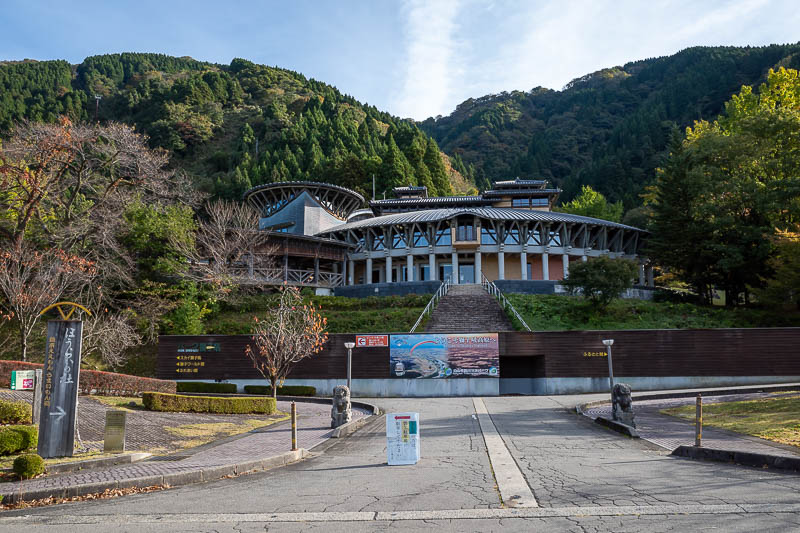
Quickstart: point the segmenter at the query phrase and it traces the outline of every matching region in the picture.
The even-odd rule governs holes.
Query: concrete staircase
[[[463,285],[451,285],[447,293],[439,302],[431,316],[425,328],[425,332],[442,333],[480,333],[504,331],[513,331],[513,327],[505,312],[494,297],[488,294],[480,284],[467,284]]]

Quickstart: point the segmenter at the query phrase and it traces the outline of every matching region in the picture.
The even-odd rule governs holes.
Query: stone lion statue
[[[335,428],[352,421],[351,400],[350,391],[348,387],[344,385],[339,385],[334,388],[333,395],[331,417],[331,428]]]
[[[613,419],[617,421],[635,428],[634,412],[632,406],[631,389],[628,384],[618,383],[614,385],[612,392],[612,411]]]

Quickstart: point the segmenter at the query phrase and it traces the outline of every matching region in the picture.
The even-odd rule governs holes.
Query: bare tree
[[[98,286],[93,291],[85,291],[82,299],[90,309],[94,310],[90,316],[82,314],[81,318],[83,322],[82,339],[82,352],[86,355],[99,355],[104,363],[114,369],[124,364],[130,356],[130,349],[142,344],[142,337],[137,331],[134,321],[134,314],[132,310],[116,311],[103,305],[106,299],[102,286]]]
[[[268,242],[268,233],[258,230],[258,214],[247,206],[239,203],[216,201],[206,205],[207,219],[199,222],[194,242],[178,238],[170,239],[170,244],[188,263],[184,273],[187,278],[212,285],[223,297],[231,293],[233,288],[257,284],[258,277],[268,277],[270,271],[274,266],[275,247]]]
[[[18,326],[22,360],[27,361],[28,339],[38,321],[40,312],[47,306],[57,302],[66,294],[76,294],[89,285],[97,274],[96,265],[90,261],[71,255],[59,249],[41,252],[23,244],[18,247],[8,247],[0,249],[0,305],[5,306],[5,314],[13,317]]]
[[[273,397],[277,397],[277,388],[282,384],[294,365],[300,361],[322,350],[328,336],[325,330],[326,321],[314,306],[303,304],[299,290],[295,287],[283,286],[280,291],[277,304],[262,321],[254,316],[253,348],[249,344],[245,349],[245,354],[252,360],[255,367],[271,384]]]

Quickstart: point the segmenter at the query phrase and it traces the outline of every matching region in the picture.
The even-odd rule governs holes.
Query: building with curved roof
[[[327,258],[322,270],[318,259],[314,266],[316,280],[327,274],[336,274],[337,285],[365,285],[379,283],[406,283],[450,279],[454,283],[481,283],[481,274],[489,280],[529,280],[558,281],[568,276],[571,262],[602,256],[635,260],[639,262],[639,284],[652,284],[652,270],[640,252],[646,232],[637,228],[609,221],[551,211],[560,190],[547,187],[545,180],[514,180],[495,182],[494,188],[474,196],[428,197],[426,187],[399,187],[393,190],[395,198],[371,201],[367,210],[362,196],[346,188],[317,182],[282,182],[255,187],[244,194],[245,200],[261,214],[259,227],[264,230],[304,236],[341,251]]]

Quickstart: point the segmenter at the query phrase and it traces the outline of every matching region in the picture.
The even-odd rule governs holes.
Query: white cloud
[[[403,4],[401,14],[405,16],[404,35],[406,49],[403,84],[398,94],[394,94],[393,113],[405,117],[424,118],[438,113],[448,107],[453,95],[452,87],[453,79],[458,73],[457,59],[456,20],[459,9],[459,0],[439,0],[432,2],[421,0],[409,0]]]
[[[407,70],[400,96],[389,107],[393,113],[420,119],[451,112],[461,101],[503,91],[528,90],[537,86],[559,89],[571,80],[591,72],[637,60],[673,54],[690,46],[757,46],[775,43],[796,42],[800,36],[797,32],[800,15],[794,0],[650,0],[568,0],[536,1],[495,0],[490,6],[480,0],[461,0],[459,6],[452,2],[431,1],[430,6],[420,1],[406,3]]]

